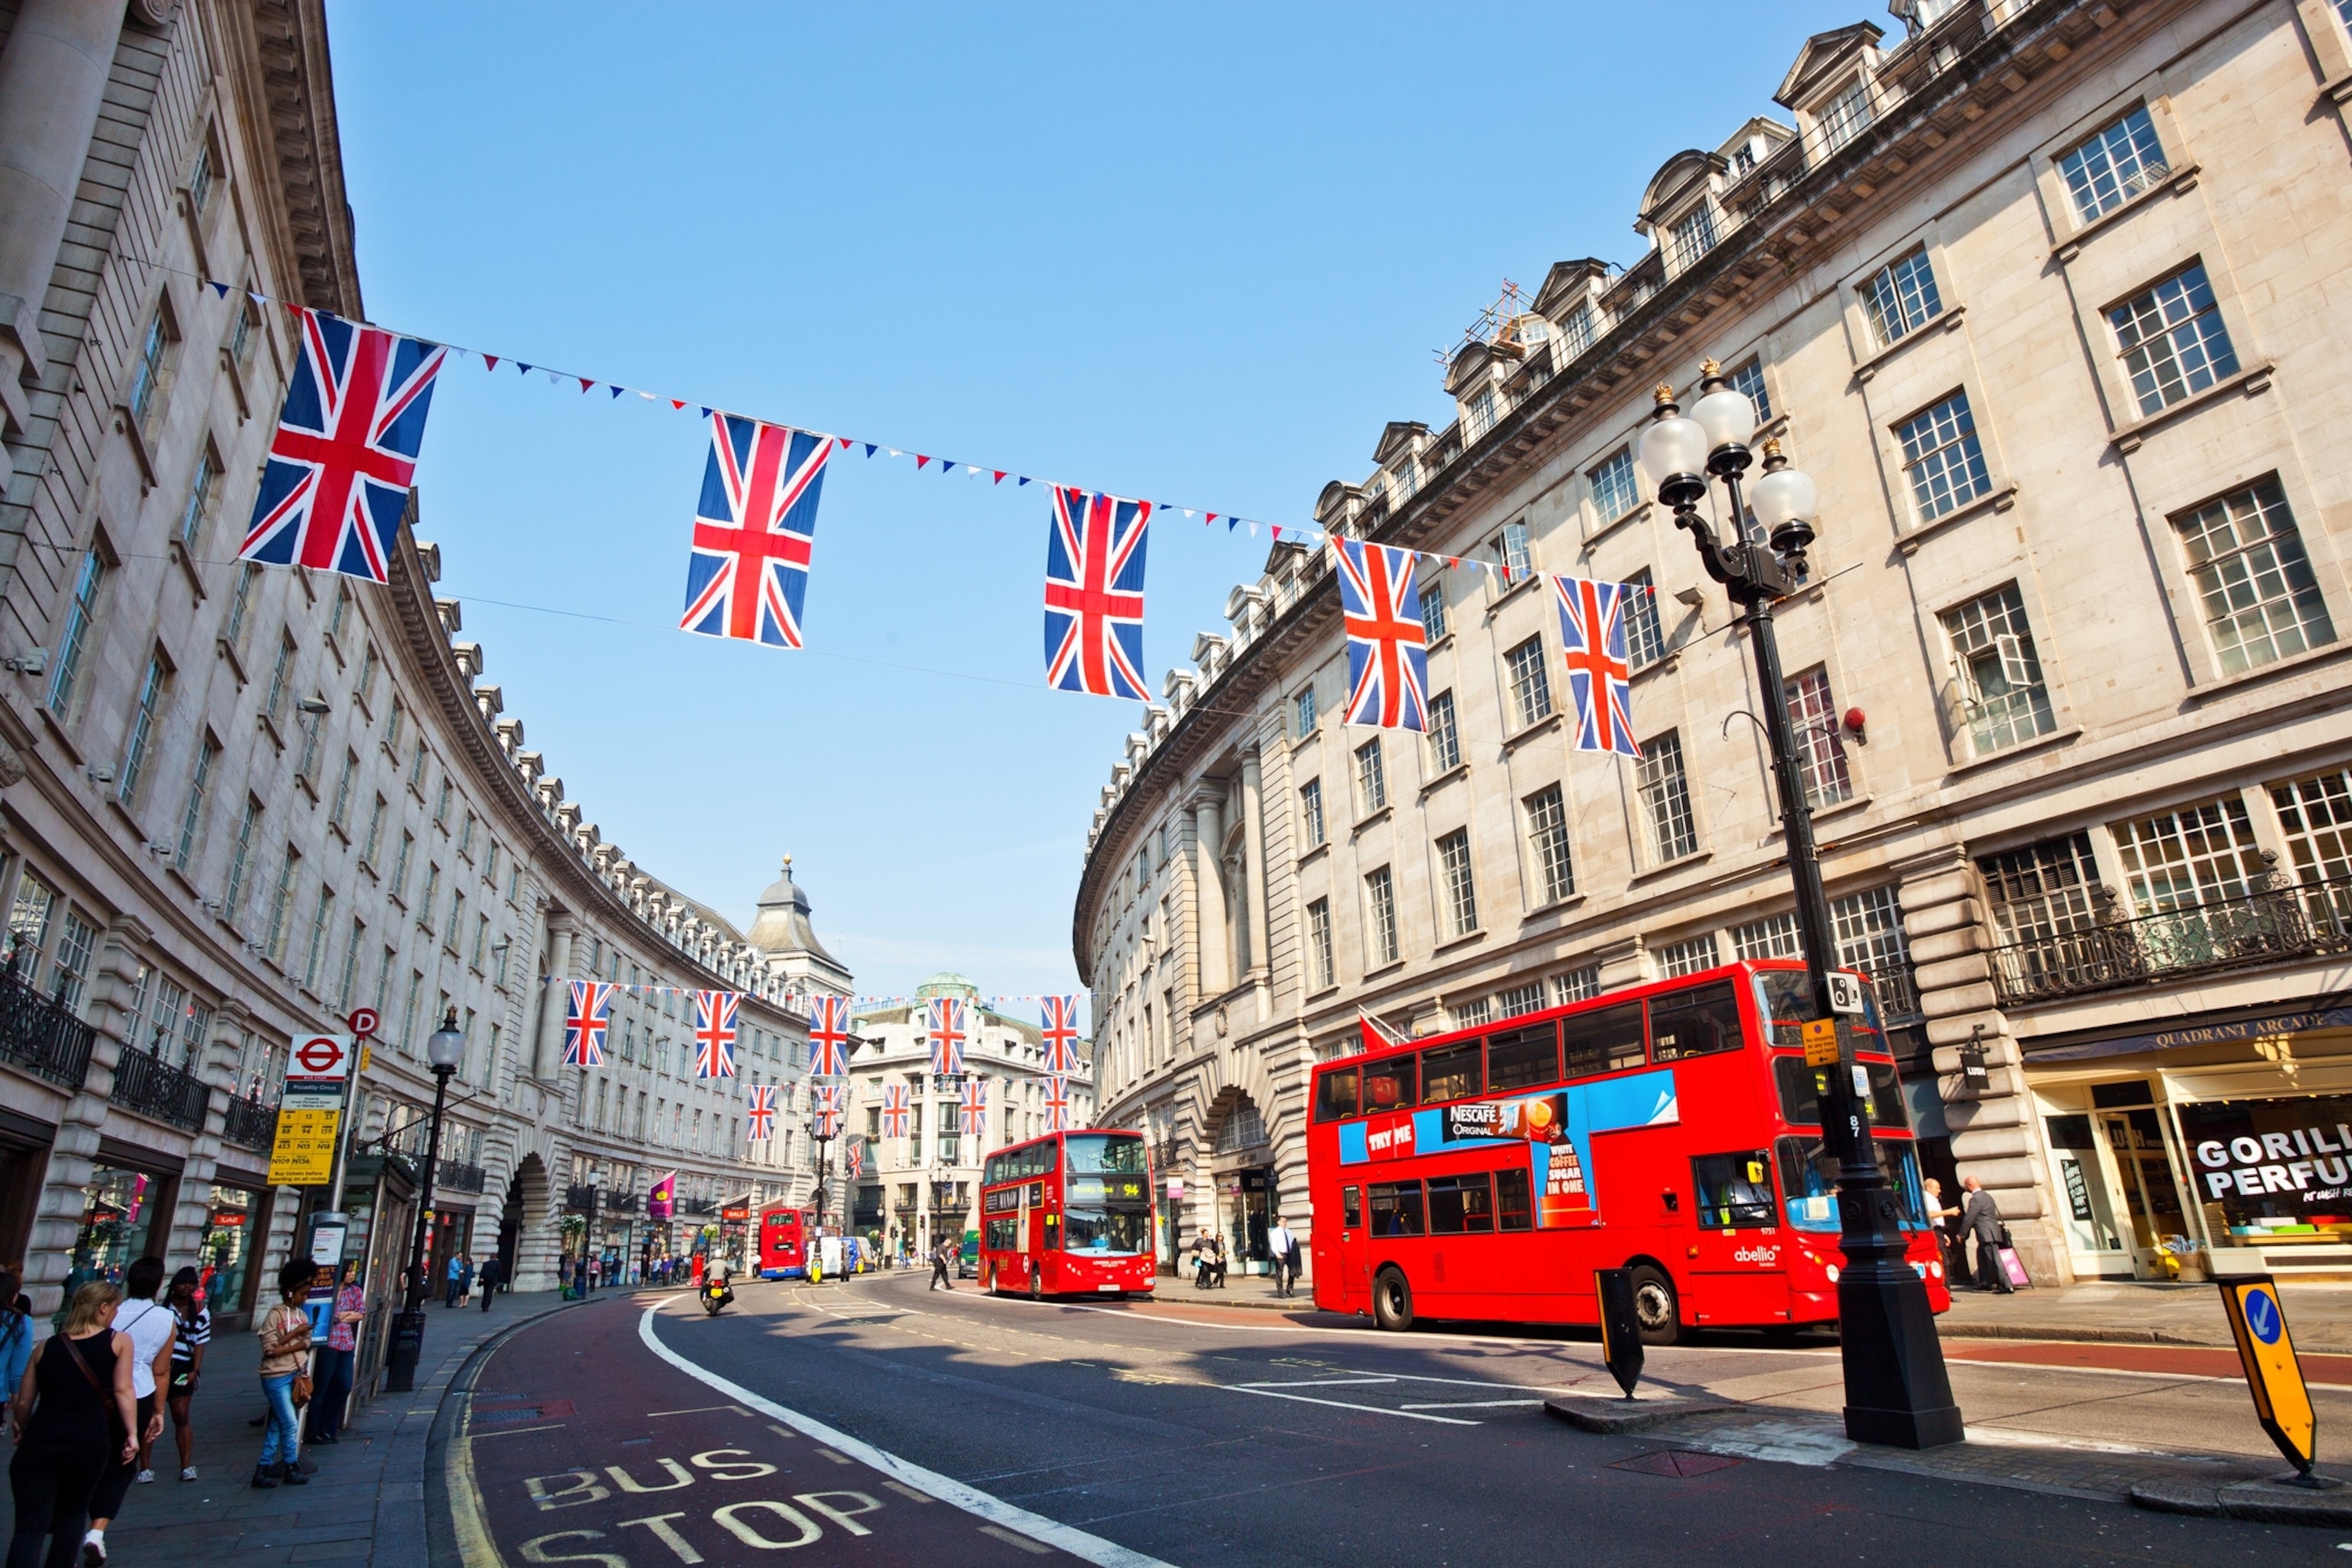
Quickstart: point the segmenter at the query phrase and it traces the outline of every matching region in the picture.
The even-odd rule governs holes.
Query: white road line
[[[1493,1400],[1443,1403],[1413,1403],[1402,1405],[1400,1409],[1406,1411],[1436,1410],[1467,1408],[1514,1407],[1542,1405],[1546,1402],[1539,1398],[1516,1398]]]
[[[1240,1384],[1204,1384],[1230,1391],[1412,1419],[1454,1425],[1480,1425],[1478,1421],[1429,1415],[1414,1412],[1283,1393],[1276,1389]]]
[[[1162,1561],[1022,1508],[866,1443],[824,1423],[783,1406],[690,1361],[663,1343],[653,1327],[661,1302],[646,1308],[640,1321],[640,1339],[657,1357],[714,1389],[856,1459],[895,1479],[956,1506],[989,1522],[1046,1543],[1100,1568],[1172,1568]]]

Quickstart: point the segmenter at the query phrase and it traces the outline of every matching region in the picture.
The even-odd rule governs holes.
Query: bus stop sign
[[[2294,1350],[2273,1278],[2266,1274],[2226,1277],[2217,1280],[2259,1421],[2269,1436],[2299,1472],[2295,1479],[2311,1487],[2340,1484],[2314,1476],[2315,1416],[2299,1362]]]

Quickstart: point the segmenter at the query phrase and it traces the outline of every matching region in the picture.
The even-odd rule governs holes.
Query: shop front
[[[2046,1149],[2049,1202],[2065,1237],[2076,1278],[2166,1279],[2262,1270],[2291,1277],[2352,1276],[2352,1008],[2311,1007],[2189,1021],[2184,1027],[2026,1046],[2026,1066]]]
[[[633,1239],[635,1226],[633,1221],[625,1218],[615,1219],[608,1213],[601,1217],[602,1234],[597,1254],[600,1259],[599,1277],[606,1285],[620,1281],[635,1258]]]
[[[1266,1240],[1272,1216],[1279,1213],[1278,1190],[1272,1165],[1251,1165],[1220,1172],[1217,1178],[1222,1200],[1221,1227],[1229,1248],[1230,1268],[1238,1273],[1265,1274],[1271,1272],[1271,1258]]]
[[[257,1255],[269,1233],[274,1190],[261,1175],[224,1167],[217,1169],[208,1189],[205,1226],[193,1265],[198,1269],[200,1294],[213,1316],[215,1331],[239,1332],[250,1322],[260,1282]]]
[[[181,1173],[178,1161],[103,1139],[83,1192],[83,1208],[64,1284],[68,1301],[79,1286],[98,1279],[120,1284],[130,1263],[142,1257],[165,1255]]]

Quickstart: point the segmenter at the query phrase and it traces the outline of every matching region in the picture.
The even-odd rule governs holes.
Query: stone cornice
[[[255,148],[258,166],[269,170],[279,199],[263,209],[282,214],[287,281],[299,280],[302,302],[354,319],[364,319],[352,227],[341,161],[324,0],[241,0],[228,8],[230,16],[243,12],[247,63],[257,68],[247,75],[247,125],[268,128],[268,142]]]

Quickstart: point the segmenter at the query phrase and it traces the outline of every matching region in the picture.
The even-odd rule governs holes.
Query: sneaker
[[[102,1536],[94,1531],[87,1534],[80,1549],[80,1563],[87,1568],[101,1568],[109,1558]]]
[[[179,1479],[184,1482],[194,1481],[199,1478],[196,1468],[192,1465],[182,1468]]]
[[[151,1468],[142,1468],[135,1474],[134,1480],[139,1484],[151,1484],[154,1479],[154,1471]]]
[[[281,1484],[290,1486],[304,1486],[310,1484],[310,1479],[298,1465],[281,1466],[278,1478]]]
[[[280,1485],[275,1471],[277,1467],[257,1466],[250,1485],[254,1489],[275,1489]]]

